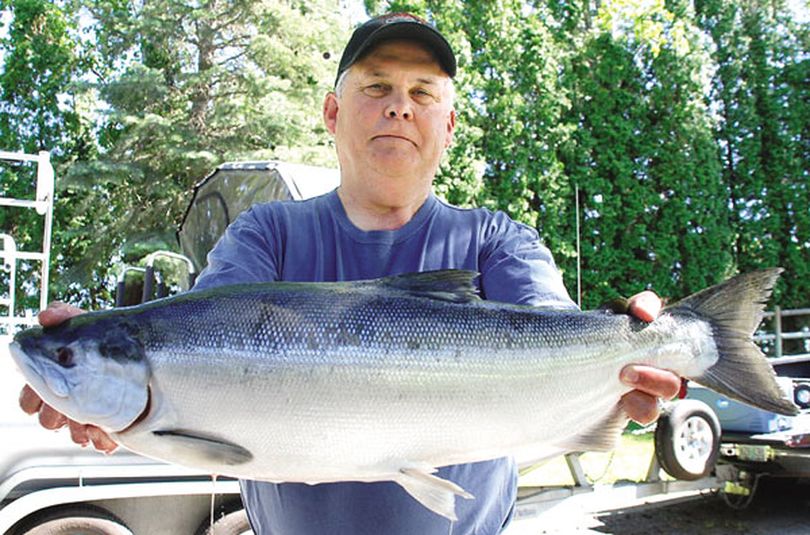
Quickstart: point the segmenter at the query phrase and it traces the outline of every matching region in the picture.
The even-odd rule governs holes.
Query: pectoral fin
[[[451,481],[432,475],[436,470],[430,466],[416,465],[410,465],[400,469],[395,481],[399,484],[414,498],[430,510],[453,521],[457,520],[455,509],[455,496],[460,496],[466,499],[472,499],[473,496]]]
[[[202,460],[207,464],[222,464],[230,466],[244,464],[253,458],[251,452],[239,445],[229,442],[217,437],[203,434],[188,430],[173,429],[153,431],[153,435],[167,441],[171,441],[171,446],[176,449],[182,450],[190,457]]]

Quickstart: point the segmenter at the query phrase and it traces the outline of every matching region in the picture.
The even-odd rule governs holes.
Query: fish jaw
[[[42,365],[40,361],[28,358],[19,343],[12,341],[9,345],[9,352],[19,368],[29,385],[37,392],[50,392],[49,398],[53,395],[58,399],[62,399],[67,398],[70,388],[65,380],[65,376],[54,372],[51,367]],[[50,398],[48,404],[52,404]]]
[[[142,414],[148,403],[149,366],[145,359],[112,358],[103,355],[96,340],[77,333],[66,335],[64,331],[50,332],[38,329],[20,333],[9,346],[10,352],[28,384],[47,404],[76,422],[95,425],[108,431],[120,430],[130,425]]]
[[[69,395],[69,388],[63,375],[54,372],[51,367],[41,365],[39,361],[34,359],[28,358],[21,346],[18,342],[12,341],[9,345],[10,354],[30,386],[39,394],[50,405],[54,406],[54,402],[58,403]]]

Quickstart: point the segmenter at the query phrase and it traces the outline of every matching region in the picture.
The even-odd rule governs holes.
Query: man
[[[444,38],[431,25],[406,13],[373,18],[355,31],[341,58],[335,92],[326,96],[323,109],[324,122],[335,139],[342,181],[338,190],[308,201],[256,205],[237,219],[209,255],[209,265],[197,281],[196,289],[234,283],[273,281],[342,281],[445,268],[473,269],[481,273],[479,284],[482,297],[506,302],[573,307],[551,257],[534,230],[486,209],[462,210],[443,203],[432,194],[432,183],[443,153],[452,141],[455,124],[452,80],[456,70],[455,56]],[[242,481],[242,493],[254,530],[260,534],[365,534],[498,533],[509,520],[516,496],[516,469],[513,460],[505,458],[471,464],[442,467],[437,476],[454,481],[476,497],[472,500],[457,500],[458,521],[451,526],[448,520],[427,510],[396,484],[347,482],[315,485]],[[638,389],[622,399],[627,413],[637,421],[651,421],[656,415],[656,397],[673,397],[680,382],[671,372],[632,366],[624,370],[622,379]],[[39,411],[43,425],[52,428],[66,424],[64,417],[45,407],[32,391],[24,389],[20,403],[27,412]],[[70,423],[73,439],[109,452],[115,445],[99,429]],[[648,321],[654,318],[661,304],[653,294],[644,293],[631,300],[631,312]],[[78,311],[62,304],[48,309],[39,316],[43,324],[55,324]]]

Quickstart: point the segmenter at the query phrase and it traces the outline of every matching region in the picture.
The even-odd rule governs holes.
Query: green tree
[[[189,3],[172,0],[129,1],[83,0],[94,42],[100,44],[93,59],[95,76],[92,85],[102,103],[97,124],[99,153],[95,158],[76,161],[68,171],[68,183],[84,193],[85,213],[92,214],[92,226],[80,225],[81,231],[95,249],[71,279],[84,286],[101,284],[111,253],[129,263],[155,248],[176,248],[174,234],[189,197],[191,187],[223,161],[243,159],[271,159],[335,165],[331,141],[319,118],[323,94],[331,87],[337,64],[336,55],[348,30],[334,1],[210,0]],[[97,279],[79,277],[82,272]]]
[[[792,22],[792,15],[783,2],[757,1],[741,4],[710,0],[696,2],[697,20],[714,42],[713,57],[717,65],[711,92],[719,115],[716,137],[722,160],[722,174],[731,196],[729,217],[735,233],[734,252],[736,264],[741,272],[765,266],[781,266],[787,269],[777,288],[774,301],[785,308],[806,306],[810,288],[810,189],[810,169],[808,123],[810,112],[810,62],[808,58],[808,28]]]
[[[0,135],[5,148],[33,153],[43,150],[51,150],[54,146],[69,147],[73,141],[72,136],[79,128],[77,114],[59,101],[71,82],[77,67],[78,59],[69,32],[71,22],[58,7],[51,2],[39,0],[9,0],[2,3],[2,8],[11,14],[11,20],[7,35],[1,42],[4,51],[2,77],[0,81]]]
[[[697,290],[727,275],[731,266],[730,231],[725,219],[727,193],[719,175],[719,165],[703,93],[701,68],[707,58],[699,46],[700,35],[686,24],[689,20],[684,10],[669,11],[660,5],[649,10],[629,13],[599,11],[588,37],[580,37],[582,48],[568,59],[564,80],[572,102],[566,120],[573,130],[569,142],[563,145],[560,153],[568,175],[581,188],[583,285],[587,291],[585,303],[592,307],[620,293],[628,296],[645,283],[663,295],[679,297]]]
[[[93,144],[74,81],[80,77],[84,61],[72,36],[76,24],[57,3],[41,0],[9,0],[0,5],[8,17],[9,25],[1,44],[3,61],[0,76],[0,149],[36,153],[41,150],[51,151],[52,161],[61,171],[72,159],[93,155]],[[6,209],[0,213],[0,228],[14,237],[20,250],[29,251],[42,250],[43,219],[29,209]],[[65,230],[64,223],[74,217],[75,198],[70,191],[60,191],[55,206],[55,222],[53,248],[55,252],[70,250],[79,258],[83,253],[83,241]],[[0,170],[0,193],[5,197],[32,198],[36,187],[35,165],[9,165]],[[18,279],[38,283],[39,264],[20,262]],[[67,267],[55,261],[52,265],[51,281],[55,282],[53,294],[61,294],[65,288],[59,275]],[[19,285],[17,299],[22,307],[36,308],[38,302],[25,292],[29,286]]]

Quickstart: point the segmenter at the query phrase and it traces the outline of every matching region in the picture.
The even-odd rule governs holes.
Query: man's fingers
[[[42,400],[30,386],[25,385],[20,394],[19,403],[23,411],[30,415],[38,412],[39,422],[45,429],[55,430],[68,425],[70,432],[71,438],[75,443],[85,446],[91,443],[97,450],[107,453],[111,453],[119,446],[106,433],[96,426],[82,424],[71,420],[42,401]]]
[[[72,420],[68,420],[68,425],[72,441],[82,446],[87,446],[90,442],[90,438],[87,431],[88,425],[81,424]]]
[[[67,418],[62,414],[58,412],[48,405],[43,403],[43,404],[39,412],[39,420],[41,425],[47,429],[55,430],[60,428],[67,424]]]
[[[680,390],[681,384],[681,380],[677,375],[670,371],[648,366],[636,365],[628,365],[622,371],[620,377],[623,383],[647,394],[654,397],[662,398],[668,400],[676,396]]]
[[[628,393],[623,396],[620,403],[622,408],[629,418],[642,425],[650,424],[658,418],[659,414],[658,398],[637,390],[635,390]]]
[[[42,400],[31,387],[26,384],[21,391],[19,399],[19,404],[24,412],[30,415],[34,414],[39,411],[42,404]]]
[[[39,396],[29,385],[25,385],[21,391],[19,402],[21,409],[28,414],[34,414],[38,412],[38,417],[41,425],[48,429],[54,430],[62,427],[69,421],[65,416],[43,402]]]
[[[81,314],[84,312],[83,310],[71,305],[59,302],[52,302],[46,309],[41,311],[38,315],[39,322],[44,327],[50,327],[55,326],[74,316]]]
[[[95,426],[87,424],[81,424],[71,420],[68,421],[72,440],[78,444],[86,446],[92,443],[93,447],[98,450],[105,453],[111,453],[117,448],[117,444],[103,431],[99,428]]]
[[[662,301],[653,291],[644,291],[630,298],[628,304],[628,308],[631,315],[645,322],[651,322],[657,318],[662,307]]]
[[[106,433],[99,428],[88,424],[87,429],[87,434],[96,449],[109,454],[116,450],[118,446]]]
[[[635,365],[628,365],[622,370],[620,378],[626,384],[634,388],[634,390],[624,395],[621,401],[622,407],[630,418],[643,425],[650,423],[657,419],[659,415],[658,398],[671,399],[677,395],[680,389],[681,381],[677,375],[669,371],[647,366]]]

